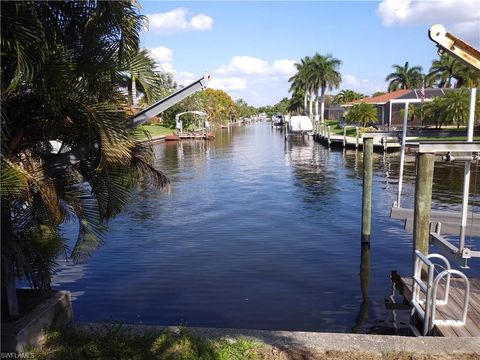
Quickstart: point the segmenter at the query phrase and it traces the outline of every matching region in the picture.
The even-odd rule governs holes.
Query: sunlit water
[[[362,179],[362,153],[354,151],[330,150],[308,138],[284,140],[283,134],[265,123],[217,131],[216,140],[155,144],[156,166],[170,177],[173,191],[168,195],[147,189],[137,192],[127,210],[111,222],[104,245],[84,264],[60,266],[54,279],[55,287],[72,291],[75,321],[83,322],[113,319],[130,323],[342,332],[366,332],[373,327],[392,325],[393,314],[384,307],[384,298],[392,293],[390,271],[396,270],[403,275],[409,275],[411,270],[412,235],[403,231],[403,223],[389,218],[390,207],[396,198],[399,158],[398,153],[374,154],[372,225],[370,269],[364,267],[363,285],[369,288],[362,296],[360,276],[360,235]],[[433,203],[436,208],[460,209],[463,164],[436,164]],[[413,206],[414,176],[414,157],[407,157],[402,206]],[[472,167],[475,210],[480,203],[480,170]],[[473,260],[467,274],[479,276],[480,260]],[[467,238],[467,245],[478,242],[478,238]],[[67,233],[73,234],[74,226]]]

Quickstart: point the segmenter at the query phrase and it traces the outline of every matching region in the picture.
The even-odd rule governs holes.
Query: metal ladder
[[[470,294],[470,284],[466,275],[459,271],[451,268],[449,261],[443,256],[439,254],[433,254],[425,255],[416,249],[415,254],[412,295],[412,316],[416,313],[423,324],[422,334],[411,324],[411,329],[417,336],[421,335],[425,336],[432,330],[435,325],[461,326],[465,325]],[[436,315],[436,306],[448,305],[450,286],[451,274],[456,275],[464,279],[465,283],[463,310],[461,319],[451,319],[443,320],[435,319]],[[442,260],[445,265],[445,269],[434,277],[435,268],[435,264],[429,260],[435,258]],[[446,277],[444,299],[437,299],[438,286],[441,280]],[[425,282],[421,277],[423,264],[427,267],[427,281]],[[425,293],[425,300],[420,299],[420,293]]]

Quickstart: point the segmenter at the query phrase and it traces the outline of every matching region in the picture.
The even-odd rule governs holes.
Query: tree
[[[318,98],[318,93],[320,93],[321,108],[320,111],[320,119],[323,124],[324,121],[325,95],[327,89],[332,90],[338,87],[341,81],[341,76],[339,70],[341,63],[341,61],[333,57],[330,54],[326,55],[320,55],[319,53],[315,53],[310,64],[307,67],[307,82],[309,86],[315,93],[315,97]],[[316,113],[318,116],[318,101],[316,104]]]
[[[365,95],[361,94],[349,89],[347,89],[340,91],[334,98],[334,102],[337,104],[344,104],[356,100],[360,99],[365,98]]]
[[[402,66],[395,64],[393,66],[394,72],[390,73],[385,79],[385,81],[389,81],[388,92],[394,91],[400,89],[409,89],[418,88],[422,86],[423,76],[421,72],[422,70],[421,66],[414,66],[410,68],[408,61]]]
[[[371,96],[372,97],[380,96],[386,94],[385,92],[381,91],[376,91],[378,92],[374,92]]]
[[[442,54],[438,60],[433,60],[432,64],[429,71],[428,75],[433,77],[437,83],[438,87],[443,88],[449,88],[453,86],[452,80],[456,78],[459,74],[461,70],[460,63],[456,59],[452,57],[447,54]]]
[[[348,122],[359,124],[363,127],[369,124],[373,124],[378,121],[377,116],[377,111],[375,106],[370,104],[363,103],[359,103],[354,105],[349,108],[345,116]]]
[[[15,286],[16,275],[25,276],[33,287],[47,291],[50,287],[50,274],[57,256],[66,252],[76,261],[84,259],[101,243],[106,222],[120,212],[128,202],[130,191],[138,184],[146,182],[158,188],[168,188],[168,179],[152,166],[154,154],[150,146],[134,141],[139,134],[131,129],[124,107],[126,99],[117,86],[128,64],[132,64],[139,53],[139,35],[147,20],[140,15],[136,1],[124,1],[66,2],[47,1],[37,2],[1,2],[1,64],[2,140],[1,155],[2,301],[7,301],[10,316],[15,317],[19,314]],[[73,220],[78,222],[78,235],[73,249],[68,249],[60,231],[60,225]]]
[[[236,114],[235,118],[240,118],[253,116],[256,112],[256,109],[252,106],[248,105],[248,103],[244,100],[240,98],[235,103]]]
[[[467,123],[469,115],[470,93],[467,89],[459,89],[457,90],[448,91],[444,96],[436,97],[424,106],[425,116],[425,123],[430,124],[435,124],[438,129],[443,125],[448,124],[455,125],[458,127]],[[480,118],[480,98],[477,94],[476,105],[475,119]]]
[[[301,59],[300,62],[294,64],[297,70],[296,74],[289,78],[289,81],[291,84],[289,92],[295,93],[302,92],[304,97],[304,104],[303,108],[305,114],[307,111],[307,100],[310,95],[310,116],[312,113],[312,92],[311,86],[308,80],[308,68],[312,60],[309,56],[305,56],[307,57]]]

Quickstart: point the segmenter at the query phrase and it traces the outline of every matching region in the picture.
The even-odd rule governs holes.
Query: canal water
[[[55,287],[72,291],[74,315],[76,322],[116,320],[128,323],[260,329],[347,332],[395,331],[406,318],[385,308],[385,299],[392,294],[391,270],[407,276],[411,271],[412,235],[403,231],[403,223],[389,218],[390,208],[396,197],[399,162],[399,153],[374,154],[374,165],[371,249],[362,253],[360,243],[362,176],[362,154],[353,150],[330,150],[308,138],[292,138],[286,141],[281,131],[261,123],[217,131],[215,141],[166,142],[155,145],[156,167],[169,176],[173,187],[169,195],[146,189],[137,191],[125,212],[110,222],[104,245],[83,264],[61,263],[54,278]],[[433,200],[435,208],[460,209],[463,165],[459,164],[436,164]],[[414,174],[414,157],[407,157],[402,206],[413,206]],[[473,167],[474,202],[477,212],[480,204],[480,169]],[[474,260],[466,274],[479,276],[480,260]],[[467,238],[467,245],[479,243],[478,238]],[[65,232],[74,237],[74,226]]]

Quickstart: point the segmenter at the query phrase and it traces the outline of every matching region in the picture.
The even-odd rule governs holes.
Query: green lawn
[[[331,133],[343,135],[344,131],[339,125],[338,121],[336,120],[326,120],[325,123],[328,126],[330,126]],[[353,127],[347,127],[346,135],[348,136],[355,137],[356,135],[356,129]]]
[[[97,328],[86,329],[78,327],[61,331],[48,330],[46,342],[40,350],[33,350],[28,358],[49,360],[60,359],[78,360],[85,359],[170,359],[201,360],[206,359],[219,360],[242,359],[249,360],[258,358],[257,349],[261,346],[256,342],[242,338],[234,341],[220,340],[203,340],[185,331],[173,332],[157,330],[136,331],[132,328],[125,325],[114,323],[107,323]]]
[[[155,137],[174,133],[174,129],[168,128],[161,125],[143,125],[139,128],[147,131],[150,133],[151,137]]]

